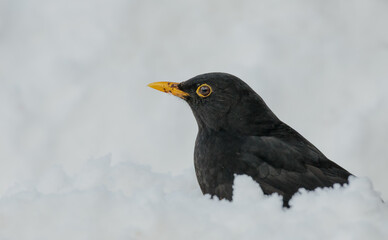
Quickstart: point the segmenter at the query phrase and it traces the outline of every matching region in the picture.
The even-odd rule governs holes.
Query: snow
[[[0,200],[0,208],[2,227],[0,239],[158,239],[257,239],[258,237],[266,239],[328,239],[384,239],[388,234],[386,226],[388,219],[388,206],[381,201],[378,193],[373,190],[370,180],[366,178],[352,178],[349,185],[345,187],[336,186],[332,189],[319,189],[313,192],[300,191],[291,201],[292,209],[282,209],[281,197],[277,195],[264,196],[257,183],[247,176],[236,176],[234,188],[234,202],[203,197],[198,188],[194,174],[190,170],[178,175],[154,173],[150,168],[130,162],[111,164],[111,155],[98,159],[89,160],[80,172],[72,176],[66,175],[61,168],[53,167],[42,177],[28,183],[22,183],[11,188]]]
[[[379,0],[348,0],[204,1],[101,0],[95,1],[1,0],[0,8],[0,239],[251,239],[260,237],[274,239],[386,239],[388,222],[387,205],[379,200],[388,198],[386,145],[388,141],[387,121],[388,83],[388,33],[386,29],[388,2]],[[202,196],[195,178],[193,166],[193,149],[197,128],[189,107],[181,100],[147,88],[148,83],[156,81],[182,81],[210,70],[228,72],[240,77],[259,93],[278,116],[302,134],[330,158],[357,176],[347,187],[300,193],[291,200],[292,209],[283,210],[279,196],[263,196],[254,182],[243,176],[236,177],[235,201],[231,203]]]

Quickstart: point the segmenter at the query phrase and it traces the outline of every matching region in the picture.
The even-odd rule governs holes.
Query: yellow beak
[[[148,86],[155,89],[166,93],[170,93],[174,95],[183,99],[185,99],[186,96],[189,96],[189,94],[179,89],[178,86],[179,83],[171,82],[156,82],[148,84]]]

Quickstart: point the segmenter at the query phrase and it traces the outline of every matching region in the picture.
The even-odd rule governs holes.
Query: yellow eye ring
[[[199,86],[196,91],[197,95],[203,98],[209,97],[212,92],[212,88],[207,84],[203,84]]]

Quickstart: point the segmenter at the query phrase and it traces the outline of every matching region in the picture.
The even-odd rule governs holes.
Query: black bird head
[[[190,106],[197,121],[200,130],[228,131],[238,134],[258,134],[271,128],[279,122],[277,118],[267,106],[259,95],[254,92],[247,84],[235,76],[225,73],[207,73],[195,77],[181,83],[165,82],[158,82],[147,85],[161,91],[172,94],[185,100]]]

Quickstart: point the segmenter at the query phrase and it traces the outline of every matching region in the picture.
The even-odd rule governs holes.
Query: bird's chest
[[[229,191],[232,191],[232,187],[234,176],[235,162],[239,154],[238,144],[236,142],[237,139],[229,135],[224,134],[204,133],[199,132],[196,141],[194,157],[195,168],[198,181],[200,185],[202,192],[211,194],[212,195],[216,195],[222,198],[229,198]]]

